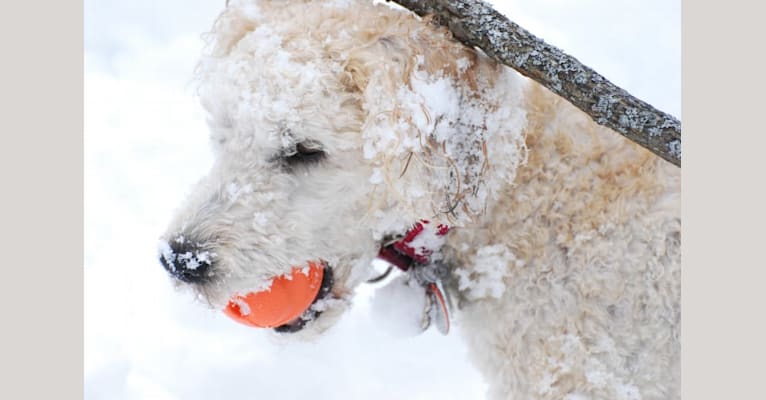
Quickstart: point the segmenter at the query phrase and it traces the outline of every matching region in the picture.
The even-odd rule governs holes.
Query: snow
[[[440,261],[442,258],[441,249],[446,241],[446,235],[438,233],[441,225],[422,221],[420,223],[423,229],[409,242],[405,244],[414,250],[414,255],[425,257],[432,262]]]
[[[638,388],[633,385],[622,384],[617,387],[618,400],[641,400],[641,396],[638,390]]]
[[[421,286],[414,280],[404,274],[393,279],[380,289],[376,291],[371,302],[371,312],[382,329],[396,337],[412,337],[423,333],[423,320],[426,307],[426,293],[425,288]]]
[[[158,244],[158,255],[164,259],[167,264],[171,269],[175,270],[175,266],[176,256],[168,243],[164,241],[160,241]]]
[[[444,142],[449,134],[443,125],[437,123],[444,118],[455,120],[460,111],[460,97],[453,82],[446,78],[440,77],[433,78],[424,74],[419,77],[417,72],[411,82],[412,91],[403,84],[398,94],[399,103],[403,106],[411,109],[414,111],[418,110],[422,112],[413,112],[415,127],[425,134],[433,134],[438,141]],[[429,115],[425,110],[429,110]],[[437,127],[441,128],[437,132]]]
[[[204,115],[189,83],[203,44],[199,35],[208,30],[224,1],[181,0],[120,2],[107,0],[85,2],[85,154],[84,371],[85,399],[233,399],[237,398],[388,399],[482,399],[488,385],[471,365],[457,325],[447,337],[431,329],[419,335],[402,335],[417,317],[418,291],[386,298],[386,291],[374,295],[377,306],[394,315],[386,320],[373,311],[374,286],[363,286],[346,316],[320,340],[310,343],[284,344],[264,332],[235,323],[218,311],[210,310],[174,287],[156,257],[173,258],[168,243],[155,244],[173,211],[212,163]],[[537,0],[493,3],[516,22],[590,66],[616,84],[662,110],[680,117],[680,2],[657,0],[637,2]],[[492,296],[497,290],[492,283],[491,259],[511,256],[508,252],[484,250],[488,271],[478,278],[477,295]],[[438,81],[423,81],[421,91],[444,92]],[[385,232],[413,221],[385,221],[378,231]],[[452,107],[449,98],[429,100],[443,110]],[[634,395],[628,383],[618,389],[625,399]],[[344,7],[347,0],[335,0],[333,6]],[[246,188],[236,186],[235,200]],[[390,288],[389,292],[408,289],[401,285]],[[645,29],[645,21],[652,21],[652,29]],[[571,393],[569,400],[585,398]],[[247,11],[257,16],[257,6]]]
[[[251,310],[248,303],[246,302],[244,298],[238,296],[234,296],[232,300],[230,300],[238,306],[239,313],[243,316],[246,316],[250,314]]]
[[[201,265],[195,258],[191,251],[187,251],[187,252],[177,255],[177,260],[185,260],[184,269],[195,270]]]
[[[379,184],[383,182],[383,176],[382,172],[380,168],[374,168],[373,170],[373,174],[369,177],[369,182],[373,184]]]
[[[467,290],[468,298],[477,299],[491,297],[496,298],[500,298],[505,290],[505,285],[503,280],[508,273],[506,266],[515,264],[518,269],[524,266],[522,264],[505,245],[500,244],[482,247],[478,249],[472,268],[458,268],[455,272],[460,290]]]

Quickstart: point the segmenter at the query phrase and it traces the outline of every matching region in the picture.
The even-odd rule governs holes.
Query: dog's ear
[[[488,200],[504,182],[512,179],[517,165],[525,158],[522,132],[525,116],[515,105],[521,94],[512,95],[513,88],[498,87],[506,83],[507,70],[491,62],[485,57],[453,40],[446,30],[419,21],[411,24],[386,22],[381,30],[371,27],[368,44],[349,53],[344,70],[343,82],[349,90],[357,92],[366,118],[363,127],[364,155],[376,167],[372,182],[386,186],[382,193],[394,194],[396,205],[412,210],[421,217],[445,217],[453,224],[467,221],[484,212]],[[428,203],[428,214],[423,214],[424,202]],[[487,148],[490,139],[494,148]]]

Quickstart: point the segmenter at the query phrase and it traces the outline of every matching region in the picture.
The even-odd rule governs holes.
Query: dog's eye
[[[283,157],[284,161],[289,165],[311,164],[316,163],[325,158],[326,154],[322,149],[320,144],[315,142],[302,142],[296,144],[294,150],[285,153]]]

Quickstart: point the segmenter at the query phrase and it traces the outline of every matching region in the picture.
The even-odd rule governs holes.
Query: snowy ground
[[[156,241],[169,216],[194,181],[203,175],[212,162],[207,146],[204,116],[194,97],[190,77],[202,43],[199,34],[207,30],[225,1],[180,0],[119,2],[111,0],[85,1],[85,389],[86,399],[227,399],[231,398],[336,399],[481,399],[487,386],[471,365],[457,333],[444,337],[432,330],[416,338],[402,339],[387,334],[371,316],[369,302],[372,288],[366,287],[358,294],[355,306],[329,334],[316,343],[281,345],[264,332],[234,324],[220,313],[210,311],[173,291],[156,258]],[[680,118],[680,2],[676,0],[529,0],[495,1],[491,3],[530,31],[571,54],[634,95]]]

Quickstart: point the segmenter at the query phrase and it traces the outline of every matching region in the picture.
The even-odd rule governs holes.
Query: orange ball
[[[304,268],[294,267],[290,276],[281,276],[274,278],[270,287],[262,291],[233,296],[223,311],[227,315],[236,321],[252,327],[273,328],[286,324],[300,317],[311,305],[315,299],[320,289],[324,273],[324,264],[315,262],[308,262],[308,273],[304,273]]]

